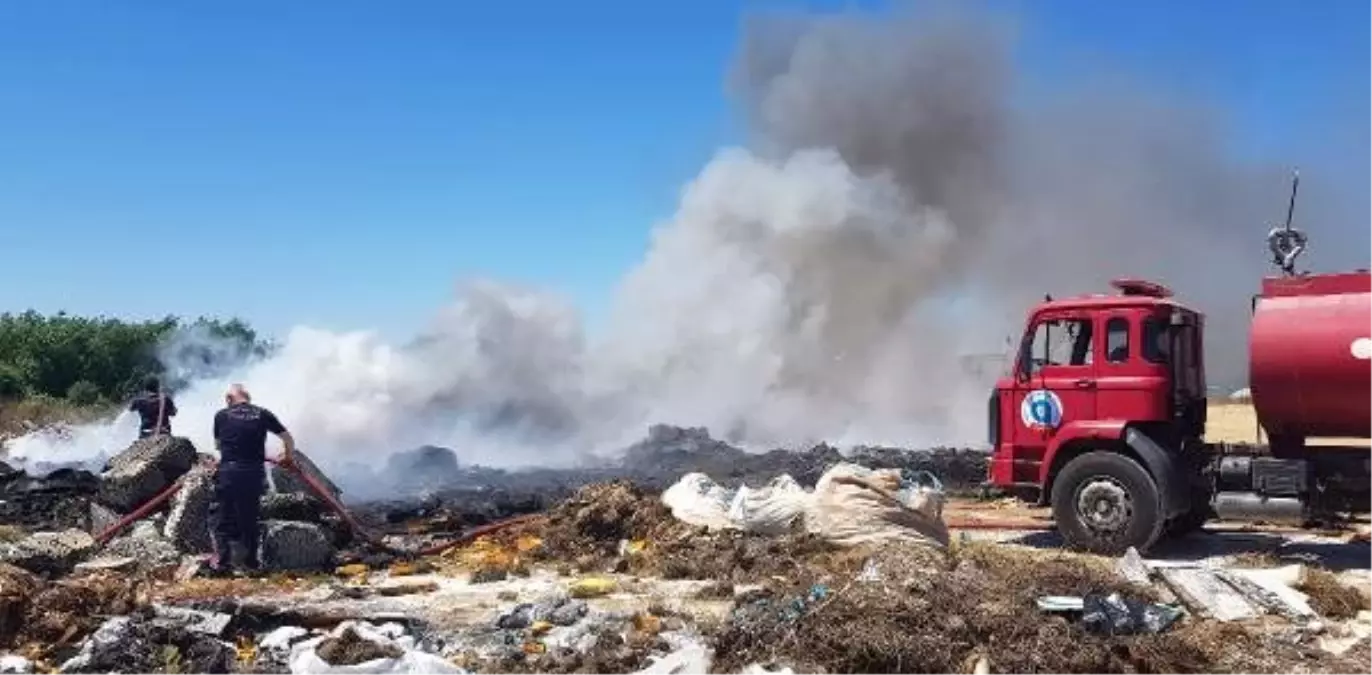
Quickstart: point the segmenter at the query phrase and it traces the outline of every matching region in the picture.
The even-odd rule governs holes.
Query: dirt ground
[[[1206,427],[1206,440],[1213,443],[1257,444],[1266,443],[1266,436],[1258,426],[1256,412],[1250,402],[1211,399],[1208,403]],[[1372,448],[1372,443],[1369,439],[1347,438],[1331,438],[1329,439],[1317,439],[1320,443]]]

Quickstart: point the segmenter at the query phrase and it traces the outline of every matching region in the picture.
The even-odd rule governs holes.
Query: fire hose
[[[411,551],[389,545],[363,525],[315,476],[293,463],[282,463],[268,458],[267,463],[275,465],[297,477],[343,520],[352,532],[368,544],[398,557],[407,558],[436,555],[453,547],[524,522],[533,518],[538,514],[527,514],[497,521],[463,531],[454,538]],[[183,476],[128,514],[96,534],[95,539],[102,546],[121,531],[155,511],[183,488],[185,480]]]

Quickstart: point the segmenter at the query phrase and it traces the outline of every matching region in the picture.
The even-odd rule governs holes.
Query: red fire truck
[[[1305,235],[1290,226],[1290,208],[1286,225],[1269,232],[1269,244],[1282,273],[1263,279],[1260,294],[1254,297],[1250,343],[1250,392],[1256,415],[1269,440],[1267,446],[1226,446],[1204,442],[1207,407],[1203,315],[1174,299],[1169,289],[1149,281],[1122,279],[1113,283],[1118,293],[1046,301],[1032,308],[1011,374],[999,379],[989,404],[991,456],[989,482],[1023,499],[1051,506],[1059,532],[1071,548],[1117,555],[1132,546],[1145,551],[1164,535],[1191,532],[1212,517],[1310,522],[1368,510],[1372,457],[1366,445],[1320,443],[1319,438],[1369,438],[1372,425],[1372,330],[1372,283],[1367,270],[1333,274],[1296,274],[1292,265],[1305,246]]]

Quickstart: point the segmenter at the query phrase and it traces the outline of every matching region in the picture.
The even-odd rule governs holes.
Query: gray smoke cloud
[[[976,445],[985,437],[984,403],[995,372],[968,368],[981,355],[1004,355],[1007,337],[1019,335],[1025,311],[1042,296],[1104,291],[1112,276],[1141,276],[1163,281],[1208,314],[1210,381],[1238,385],[1244,381],[1248,299],[1266,268],[1263,234],[1284,209],[1285,169],[1241,161],[1229,148],[1225,129],[1208,108],[1107,79],[1065,84],[1060,91],[1028,101],[1018,96],[1011,25],[997,16],[946,12],[755,17],[746,22],[729,84],[751,131],[746,146],[722,149],[683,191],[676,214],[655,228],[646,257],[622,280],[603,332],[587,336],[574,309],[554,295],[490,282],[467,283],[416,340],[394,347],[370,332],[339,334],[298,327],[271,355],[225,376],[200,380],[180,395],[178,429],[206,448],[211,418],[229,381],[244,381],[326,468],[381,465],[389,453],[427,444],[453,447],[463,461],[505,465],[566,463],[623,448],[656,422],[708,426],[715,434],[752,446],[798,445],[808,442]],[[67,453],[48,439],[28,436],[14,446],[33,456]],[[77,432],[72,438],[109,439],[109,426]],[[368,481],[341,476],[346,487],[365,492]]]

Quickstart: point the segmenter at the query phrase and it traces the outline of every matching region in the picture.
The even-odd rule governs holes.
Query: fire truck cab
[[[989,403],[989,439],[993,454],[988,471],[990,482],[1025,500],[1051,505],[1060,534],[1074,548],[1114,554],[1130,546],[1147,547],[1167,529],[1188,529],[1199,526],[1209,514],[1204,485],[1195,485],[1205,454],[1201,446],[1206,414],[1202,315],[1174,301],[1168,288],[1143,280],[1121,279],[1112,283],[1119,293],[1043,301],[1031,310],[1012,370],[998,381]]]

